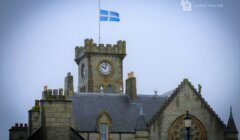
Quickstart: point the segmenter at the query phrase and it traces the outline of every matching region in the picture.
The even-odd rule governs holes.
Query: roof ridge
[[[86,92],[82,93],[78,92],[74,92],[74,95],[79,96],[96,96],[94,95],[101,96],[129,96],[125,94],[111,93],[103,93],[105,94],[94,92]],[[138,97],[154,97],[157,95],[151,94],[137,94]],[[161,97],[165,97],[165,96],[163,93],[162,95],[158,95],[158,97],[163,98]],[[172,90],[165,93],[171,93],[169,92],[174,91]]]

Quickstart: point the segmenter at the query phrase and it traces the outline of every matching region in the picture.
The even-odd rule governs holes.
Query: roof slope
[[[141,104],[144,117],[147,123],[161,106],[167,97],[158,96],[154,95],[138,95],[138,99],[134,102],[130,102],[128,95],[114,94],[110,94],[88,93],[75,93],[71,99],[73,103],[73,118],[75,126],[78,131],[97,131],[97,125],[96,120],[98,116],[100,111],[103,109],[107,110],[109,114],[112,119],[112,123],[110,127],[110,132],[135,132],[135,129],[139,115],[140,109],[140,104]]]

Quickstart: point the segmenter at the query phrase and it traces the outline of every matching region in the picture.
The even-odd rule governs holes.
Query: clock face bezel
[[[99,73],[104,76],[106,77],[107,76],[111,75],[111,74],[113,70],[112,71],[112,66],[110,62],[108,61],[101,61],[98,68],[99,68]]]

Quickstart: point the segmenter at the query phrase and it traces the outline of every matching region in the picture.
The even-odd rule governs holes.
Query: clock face
[[[100,73],[104,75],[104,76],[108,76],[106,75],[110,74],[111,70],[111,65],[107,62],[102,62],[99,67],[99,69]]]

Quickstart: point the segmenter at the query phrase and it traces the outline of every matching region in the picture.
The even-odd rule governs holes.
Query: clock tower
[[[105,44],[100,44],[98,45],[94,43],[92,39],[85,39],[84,44],[84,46],[80,47],[78,45],[75,49],[75,62],[77,63],[78,67],[78,92],[100,92],[101,88],[101,92],[108,93],[121,93],[123,88],[123,69],[122,62],[126,54],[126,42],[124,41],[118,41],[117,44],[113,45],[109,44],[103,45]]]

